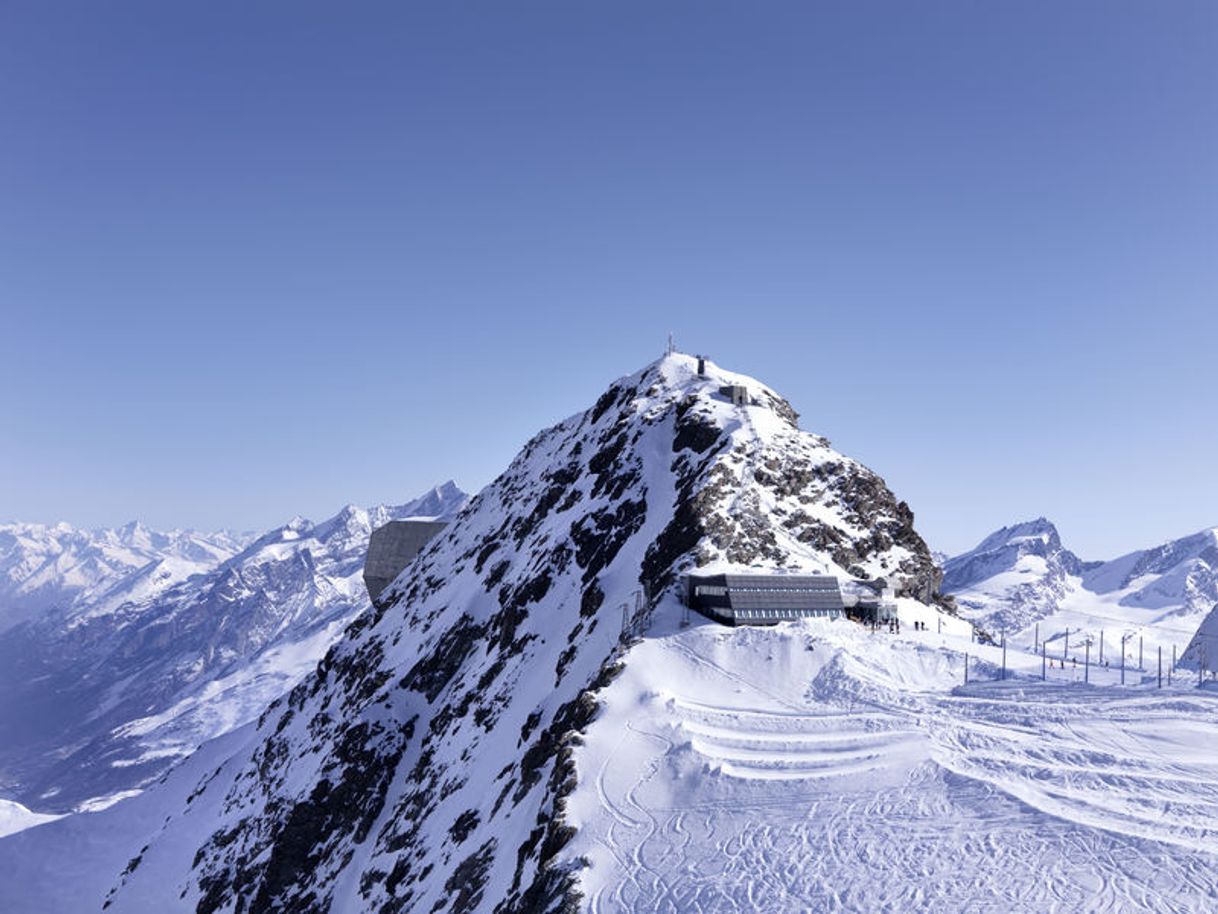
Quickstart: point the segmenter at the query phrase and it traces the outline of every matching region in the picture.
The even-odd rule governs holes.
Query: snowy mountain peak
[[[121,877],[110,900],[112,912],[184,905],[200,912],[257,909],[359,911],[456,910],[541,911],[570,899],[574,876],[555,856],[571,836],[563,808],[577,777],[569,757],[573,741],[597,710],[592,693],[615,676],[624,643],[647,625],[652,611],[680,615],[672,595],[682,570],[711,564],[828,570],[843,576],[885,577],[906,593],[931,596],[939,575],[910,513],[876,475],[799,428],[793,408],[767,386],[748,378],[677,353],[613,383],[589,409],[535,435],[500,476],[473,499],[395,582],[381,606],[362,614],[309,678],[266,712],[245,747],[198,786],[189,809],[171,817],[149,844],[139,867]]]
[[[1218,528],[1206,528],[1194,534],[1166,542],[1156,547],[1127,554],[1111,561],[1088,576],[1087,585],[1098,592],[1107,592],[1127,587],[1141,577],[1174,573],[1185,575],[1193,571],[1218,573]]]
[[[1082,582],[1087,589],[1099,594],[1118,596],[1121,606],[1139,606],[1180,615],[1193,615],[1206,612],[1218,601],[1218,529],[1207,528],[1194,534],[1168,542],[1154,548],[1131,553],[1087,570]]]
[[[963,612],[985,628],[1015,634],[1050,616],[1065,615],[1040,627],[1046,631],[1085,627],[1096,632],[1124,625],[1127,631],[1141,630],[1142,626],[1166,624],[1176,638],[1218,602],[1218,530],[1212,528],[1104,562],[1083,562],[1063,546],[1054,526],[1043,518],[997,530],[972,550],[945,561],[944,591],[955,597]],[[1170,617],[1184,617],[1168,623]]]
[[[1011,546],[1023,553],[1047,554],[1061,550],[1061,539],[1056,526],[1044,517],[1002,528],[989,536],[972,551],[976,553],[984,553]]]
[[[63,522],[52,525],[17,523],[0,525],[0,631],[49,611],[69,613],[73,608],[87,606],[95,611],[103,594],[121,594],[121,583],[146,566],[168,560],[165,565],[172,573],[155,578],[160,590],[213,567],[238,552],[246,540],[227,532],[201,533],[185,530],[154,532],[135,520],[121,528],[84,530]]]
[[[1071,586],[1071,578],[1081,574],[1086,566],[1075,554],[1064,548],[1055,525],[1043,517],[1001,528],[988,536],[972,550],[944,562],[943,589],[955,597],[962,610],[986,628],[997,630],[1018,630],[1051,613]]]
[[[410,516],[420,519],[449,520],[457,514],[469,500],[469,496],[451,479],[431,489],[402,509],[410,511]]]
[[[125,543],[131,544],[135,543],[146,544],[150,541],[152,534],[139,520],[132,520],[118,530],[118,539]]]
[[[403,505],[345,508],[319,525],[298,517],[241,548],[190,556],[202,547],[196,538],[176,532],[147,538],[162,550],[143,551],[114,545],[118,538],[141,539],[137,525],[85,535],[79,548],[55,553],[56,561],[79,554],[117,556],[109,577],[102,575],[69,611],[46,611],[0,635],[0,765],[6,788],[29,806],[61,812],[101,796],[141,788],[201,742],[247,722],[312,668],[349,622],[370,605],[360,576],[372,526],[427,511],[456,512],[467,501],[464,493],[452,486],[433,489]],[[41,715],[29,716],[24,709],[40,701]],[[5,531],[0,528],[0,557],[5,547]],[[46,541],[45,549],[59,548],[58,541]]]

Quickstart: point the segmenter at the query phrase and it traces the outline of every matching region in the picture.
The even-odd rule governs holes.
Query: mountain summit
[[[1057,529],[1049,520],[1041,518],[1004,527],[988,536],[972,550],[944,562],[943,589],[955,597],[963,611],[993,630],[1018,630],[1053,612],[1072,585],[1072,578],[1083,573],[1085,565],[1076,555],[1064,547]]]
[[[645,629],[656,605],[671,613],[680,573],[695,567],[762,567],[821,571],[854,578],[883,578],[899,592],[929,598],[938,588],[938,571],[906,505],[896,499],[877,475],[833,450],[825,439],[799,430],[793,407],[762,383],[676,353],[614,383],[589,409],[535,435],[512,462],[387,589],[384,604],[361,615],[310,676],[265,713],[245,743],[198,782],[179,809],[165,809],[108,899],[112,912],[178,908],[214,911],[541,911],[569,902],[576,878],[555,856],[573,834],[563,810],[576,779],[570,748],[597,711],[595,692],[618,673],[624,640]]]

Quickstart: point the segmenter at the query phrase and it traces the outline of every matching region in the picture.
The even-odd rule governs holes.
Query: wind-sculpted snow
[[[566,805],[580,784],[573,759],[603,691],[621,671],[620,655],[686,567],[746,563],[885,577],[904,592],[931,595],[939,579],[929,552],[912,528],[912,515],[873,474],[799,428],[787,402],[753,380],[710,367],[709,377],[697,377],[692,359],[678,354],[614,384],[592,408],[540,433],[387,590],[381,605],[361,615],[308,678],[264,714],[248,747],[198,789],[199,817],[188,808],[172,814],[110,897],[111,911],[145,910],[154,902],[206,912],[541,911],[574,908],[581,860],[562,853],[574,836]],[[756,403],[736,407],[716,392],[723,383],[746,383]]]
[[[351,506],[319,525],[299,518],[248,543],[236,554],[173,585],[144,592],[124,580],[105,592],[121,590],[129,599],[91,602],[83,598],[0,634],[0,765],[6,788],[32,809],[64,812],[85,803],[91,806],[152,783],[173,763],[204,742],[258,717],[268,704],[310,671],[345,627],[369,603],[360,574],[371,528],[388,520],[407,516],[448,514],[460,508],[467,497],[450,483],[402,506],[364,509]],[[179,541],[130,528],[122,542],[169,548]]]
[[[938,635],[935,626],[898,636],[845,623],[814,620],[765,630],[727,629],[703,622],[657,631],[623,656],[625,672],[601,694],[606,710],[591,726],[573,757],[580,787],[568,800],[568,818],[579,831],[560,859],[589,861],[579,872],[588,910],[597,914],[820,911],[1197,912],[1213,911],[1218,860],[1218,703],[1206,695],[1040,683],[1022,666],[1013,681],[961,685],[964,652],[996,654],[960,635]]]

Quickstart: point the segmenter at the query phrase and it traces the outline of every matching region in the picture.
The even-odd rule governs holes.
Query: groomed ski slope
[[[564,855],[591,863],[580,874],[586,909],[592,912],[791,912],[795,911],[1208,912],[1218,909],[1218,703],[1215,694],[1190,688],[1187,677],[1164,689],[1040,681],[1040,657],[1009,652],[1010,680],[997,681],[1000,650],[972,644],[966,636],[913,631],[908,618],[901,634],[873,633],[847,621],[808,620],[767,629],[728,629],[695,616],[682,628],[680,607],[665,602],[658,608],[652,633],[629,649],[622,675],[600,695],[605,705],[576,755],[580,784],[569,800],[569,819],[580,830]],[[963,652],[971,652],[977,682],[963,687]],[[902,613],[933,611],[903,602]]]

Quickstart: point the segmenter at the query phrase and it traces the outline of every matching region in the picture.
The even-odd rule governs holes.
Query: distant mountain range
[[[1089,638],[1103,631],[1145,638],[1183,649],[1203,618],[1218,604],[1218,528],[1212,528],[1107,561],[1084,561],[1064,546],[1056,527],[1043,517],[997,530],[973,549],[944,561],[943,591],[954,596],[962,614],[993,634],[1052,637],[1071,628],[1084,631]]]
[[[21,523],[0,524],[0,631],[51,610],[70,614],[74,609],[100,614],[127,602],[149,599],[191,576],[208,571],[237,553],[253,538],[252,534],[200,533],[183,529],[159,533],[134,522],[118,529],[83,530],[64,523],[53,525]]]
[[[451,481],[401,506],[348,507],[320,524],[299,517],[258,537],[229,534],[157,533],[134,523],[118,530],[82,531],[68,526],[8,525],[0,529],[0,616],[10,623],[0,635],[0,791],[29,807],[54,812],[103,805],[146,785],[201,743],[248,722],[312,668],[355,616],[370,605],[360,574],[370,530],[390,520],[412,517],[451,519],[468,499]]]

